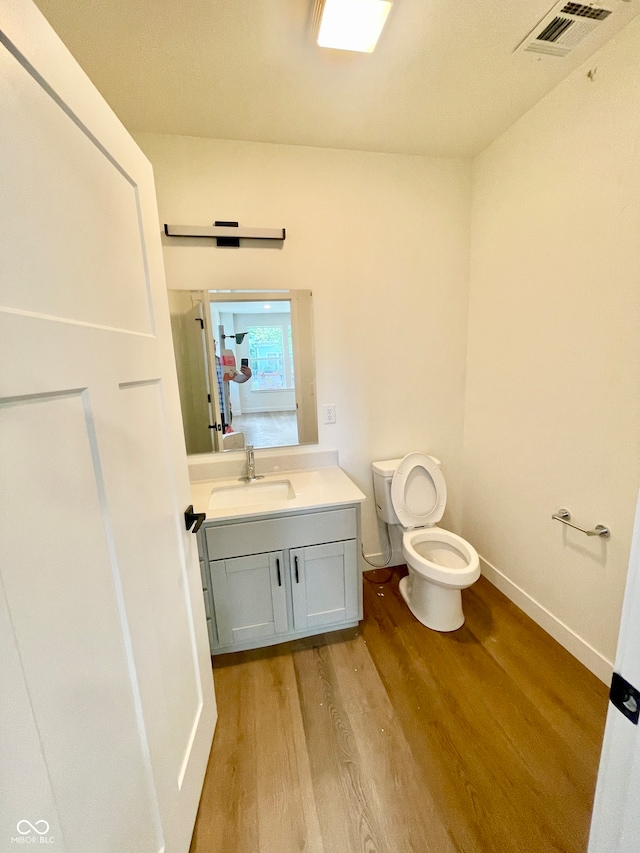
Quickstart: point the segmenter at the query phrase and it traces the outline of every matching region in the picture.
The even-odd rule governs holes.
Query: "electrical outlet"
[[[323,408],[324,412],[324,424],[336,424],[336,408],[335,404],[324,404]]]

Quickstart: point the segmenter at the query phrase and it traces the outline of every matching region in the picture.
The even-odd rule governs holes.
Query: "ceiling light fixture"
[[[319,1],[322,6],[320,24],[317,39],[318,46],[342,50],[371,53],[376,45],[390,10],[392,3],[385,0],[323,0]]]

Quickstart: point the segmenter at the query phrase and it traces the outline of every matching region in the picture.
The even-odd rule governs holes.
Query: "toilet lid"
[[[437,459],[421,452],[414,452],[405,456],[398,465],[392,479],[391,488],[391,496],[393,507],[402,526],[407,529],[411,529],[436,524],[442,517],[446,504],[446,484]]]

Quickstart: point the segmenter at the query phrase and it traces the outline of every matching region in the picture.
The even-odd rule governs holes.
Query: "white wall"
[[[402,455],[417,448],[432,451],[442,460],[450,495],[446,521],[453,530],[460,526],[462,439],[468,281],[470,166],[466,161],[140,134],[135,137],[154,166],[161,222],[196,225],[226,219],[257,227],[286,227],[288,236],[282,248],[217,249],[208,241],[165,241],[165,265],[170,288],[304,288],[313,290],[318,403],[336,403],[337,423],[331,427],[320,424],[319,446],[338,449],[341,464],[367,494],[372,495],[371,461]],[[368,553],[378,551],[378,528],[372,499],[364,507],[364,540]]]
[[[475,161],[474,174],[465,452],[466,458],[464,534],[499,573],[486,569],[492,577],[605,677],[615,650],[635,500],[640,478],[640,20],[635,21],[497,140]],[[607,524],[613,532],[609,543],[564,530],[549,517],[560,507],[568,507],[579,525]],[[587,69],[598,66],[593,82],[587,76]]]

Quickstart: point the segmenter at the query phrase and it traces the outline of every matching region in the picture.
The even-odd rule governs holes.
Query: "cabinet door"
[[[210,562],[211,589],[219,646],[225,646],[284,633],[288,630],[284,581],[284,570],[283,551]]]
[[[292,597],[293,604],[294,626],[296,630],[356,620],[358,616],[358,578],[356,540],[346,541],[294,549],[290,553]]]

